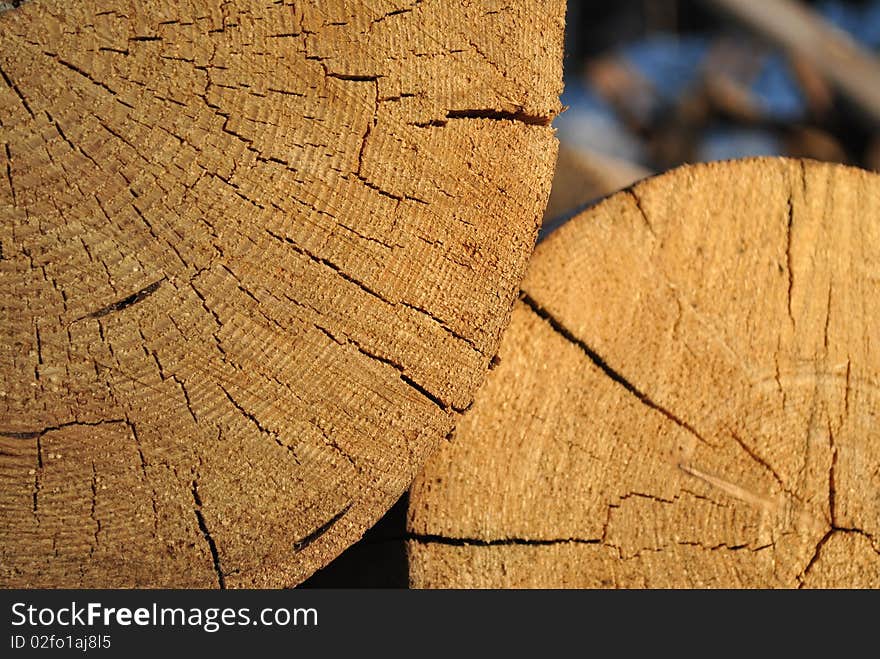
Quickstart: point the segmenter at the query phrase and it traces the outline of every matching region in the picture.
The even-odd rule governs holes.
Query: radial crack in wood
[[[34,2],[0,13],[0,334],[0,519],[0,584],[7,586],[285,586],[299,583],[357,539],[397,498],[473,396],[498,348],[546,204],[557,144],[549,123],[559,110],[564,2],[227,2]]]
[[[841,166],[775,158],[685,167],[648,180],[606,199],[559,229],[537,248],[499,353],[500,361],[457,426],[455,440],[434,454],[412,488],[408,520],[411,584],[425,587],[880,587],[880,330],[880,176]]]

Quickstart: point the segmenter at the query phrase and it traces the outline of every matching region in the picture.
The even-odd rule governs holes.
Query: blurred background
[[[561,146],[552,197],[545,217],[546,229],[552,229],[569,211],[648,175],[686,163],[765,155],[804,157],[850,164],[878,171],[880,164],[880,0],[821,0],[816,2],[765,0],[619,0],[613,3],[569,1],[567,12],[564,104],[568,109],[555,121]]]
[[[560,142],[559,156],[542,236],[595,201],[646,176],[686,163],[765,155],[815,158],[880,171],[880,0],[621,0],[602,2],[568,0],[565,42],[563,112],[554,122]],[[408,587],[405,541],[406,495],[365,537],[305,583],[302,587]]]

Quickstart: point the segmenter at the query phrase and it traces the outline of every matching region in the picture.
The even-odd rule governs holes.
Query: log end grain
[[[764,159],[685,167],[645,181],[600,203],[557,231],[538,247],[500,351],[500,362],[458,426],[454,440],[432,458],[412,489],[409,514],[411,583],[421,587],[880,587],[880,442],[876,431],[880,416],[880,177],[860,170],[808,161]]]
[[[198,3],[34,2],[0,15],[0,332],[0,522],[0,584],[7,586],[285,586],[298,583],[353,542],[396,500],[474,394],[495,352],[536,236],[556,153],[551,120],[560,105],[563,4],[524,1],[489,7],[462,2],[382,3]]]

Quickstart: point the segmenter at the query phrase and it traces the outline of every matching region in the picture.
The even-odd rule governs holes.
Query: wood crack
[[[405,539],[425,544],[440,544],[454,546],[480,546],[484,547],[517,545],[524,546],[546,546],[562,544],[579,544],[600,545],[604,542],[601,538],[585,539],[573,537],[545,539],[538,539],[515,537],[488,539],[460,537],[451,537],[433,534],[408,534]]]
[[[446,332],[455,338],[465,343],[473,349],[478,354],[483,355],[483,351],[478,346],[474,340],[458,332],[452,328],[443,320],[426,309],[401,300],[400,304],[421,314],[427,317],[435,323]]]
[[[53,59],[59,64],[83,77],[91,83],[99,87],[111,95],[115,101],[131,109],[135,109],[134,106],[121,99],[116,91],[111,88],[106,84],[96,79],[86,71],[75,65],[59,57],[52,53],[44,52],[44,55]]]
[[[450,120],[461,119],[485,119],[499,121],[509,121],[521,123],[531,126],[549,126],[554,117],[550,116],[531,114],[523,110],[511,111],[492,109],[452,109],[447,112],[446,119]]]
[[[134,441],[135,447],[138,454],[141,473],[144,484],[150,487],[151,493],[151,505],[153,513],[153,528],[155,537],[159,538],[159,513],[156,499],[157,493],[150,480],[147,473],[147,462],[143,450],[143,446],[137,428],[136,424],[126,417],[125,421],[131,432],[131,436]]]
[[[793,208],[793,201],[792,192],[790,192],[787,201],[786,243],[786,254],[788,279],[787,290],[787,308],[788,316],[793,329],[795,325],[792,304],[792,294],[794,281],[792,251],[792,232],[794,215]]]
[[[90,557],[99,546],[99,535],[102,529],[101,523],[96,514],[98,488],[97,487],[98,480],[97,469],[94,461],[92,461],[91,497],[90,516],[96,527],[93,535],[94,541],[94,545],[90,549]]]
[[[121,311],[138,303],[146,299],[158,290],[163,282],[167,278],[163,277],[140,290],[122,299],[112,303],[100,309],[78,319],[74,322],[88,318],[100,318],[114,312]]]
[[[294,448],[287,444],[281,441],[278,432],[269,429],[263,426],[259,419],[255,415],[244,408],[229,392],[221,383],[216,384],[234,407],[247,419],[255,426],[260,433],[272,438],[275,443],[280,447],[284,449],[290,454],[297,465],[301,464]]]
[[[596,366],[612,380],[621,386],[644,405],[657,412],[688,432],[702,443],[709,446],[714,446],[707,440],[691,425],[654,401],[646,394],[629,381],[621,374],[610,366],[607,362],[583,341],[577,337],[573,333],[542,307],[527,293],[523,292],[520,298],[536,315],[546,321],[554,331],[581,350],[591,361]]]
[[[125,419],[111,419],[107,420],[101,420],[93,422],[77,421],[72,421],[46,427],[38,430],[28,431],[6,431],[0,430],[0,437],[4,437],[14,439],[31,439],[40,438],[50,432],[55,431],[74,426],[85,426],[92,427],[106,424],[121,423],[125,423]]]
[[[802,589],[805,585],[806,580],[818,559],[824,546],[835,533],[842,530],[831,527],[818,542],[813,553],[804,569],[798,577],[798,588]]]
[[[24,108],[33,119],[35,116],[22,92],[18,87],[11,79],[2,67],[0,67],[0,75],[9,88],[11,88],[19,99]]]
[[[337,523],[342,517],[346,515],[353,506],[355,502],[351,501],[326,522],[321,525],[316,529],[302,538],[294,542],[293,547],[295,552],[299,552],[305,549],[314,542],[329,531],[331,527]]]
[[[39,495],[41,488],[41,479],[43,467],[42,448],[42,441],[41,443],[42,433],[36,436],[36,467],[34,473],[34,479],[32,497],[32,511],[37,520],[38,526],[40,522],[38,513]]]
[[[432,393],[405,373],[405,367],[394,360],[371,351],[364,347],[357,341],[349,336],[346,336],[341,339],[337,338],[332,332],[319,325],[315,324],[315,328],[320,331],[333,341],[341,345],[351,345],[361,354],[371,359],[391,367],[399,373],[399,379],[436,405],[441,411],[446,412],[452,410],[460,412],[463,411],[456,408],[445,402],[438,396]]]
[[[195,478],[192,482],[192,494],[195,506],[194,510],[197,520],[198,526],[209,548],[214,570],[217,576],[218,585],[220,589],[226,589],[224,573],[221,568],[219,553],[216,544],[207,527],[202,510],[202,501],[198,489],[198,482]]]
[[[343,271],[341,267],[327,259],[313,254],[298,245],[295,241],[288,237],[277,234],[269,229],[265,229],[266,233],[277,240],[286,243],[295,251],[305,257],[332,270],[343,279],[359,287],[361,290],[385,303],[393,306],[394,302],[386,298],[359,280]]]
[[[789,490],[778,473],[767,460],[762,457],[755,451],[747,445],[743,439],[732,429],[728,429],[732,437],[737,443],[747,454],[751,459],[769,472],[777,482],[781,489],[794,498],[799,499],[794,493]]]
[[[642,204],[641,198],[632,187],[625,190],[625,191],[633,200],[648,231],[655,237],[657,236],[645,210]]]
[[[17,201],[15,187],[13,183],[12,170],[11,171],[12,158],[9,145],[8,143],[4,143],[4,147],[6,158],[6,175],[13,204],[13,206],[17,206]],[[2,252],[0,252],[0,259],[2,259]]]
[[[405,383],[415,389],[445,412],[450,410],[463,411],[446,402],[404,373],[405,367],[391,359],[377,354],[368,350],[350,336],[346,336],[344,340],[352,345],[360,352],[366,356],[391,366],[400,373],[400,379]],[[328,267],[345,280],[354,284],[370,295],[391,306],[397,306],[398,303],[391,301],[358,280],[344,272],[340,267],[324,258],[315,256],[300,247],[291,239],[275,233],[269,229],[265,229],[267,233],[274,238],[287,244],[295,251],[315,262]],[[337,343],[342,342],[331,332],[325,328],[317,326],[315,327]],[[414,307],[401,302],[405,306]],[[474,345],[470,346],[475,349]]]
[[[837,523],[835,499],[836,495],[835,482],[835,476],[838,458],[838,451],[835,442],[833,431],[829,420],[828,426],[829,438],[829,445],[831,456],[828,478],[828,494],[829,520],[832,528],[837,528]]]

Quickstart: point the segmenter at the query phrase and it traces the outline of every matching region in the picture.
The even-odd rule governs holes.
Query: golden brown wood
[[[556,142],[548,124],[559,108],[563,3],[513,2],[44,2],[37,0],[0,14],[0,310],[0,371],[0,585],[11,586],[278,586],[298,583],[354,541],[396,500],[481,382],[507,320],[547,197]]]
[[[684,167],[614,195],[561,228],[537,248],[524,284],[524,295],[503,338],[499,361],[448,445],[434,455],[414,485],[409,510],[411,581],[417,587],[721,587],[880,586],[880,267],[880,176],[841,166],[780,158]]]
[[[650,175],[650,171],[636,164],[600,153],[567,145],[563,142],[559,147],[557,160],[548,203],[544,213],[544,230],[555,221],[580,209],[586,204],[631,185],[637,181]]]

